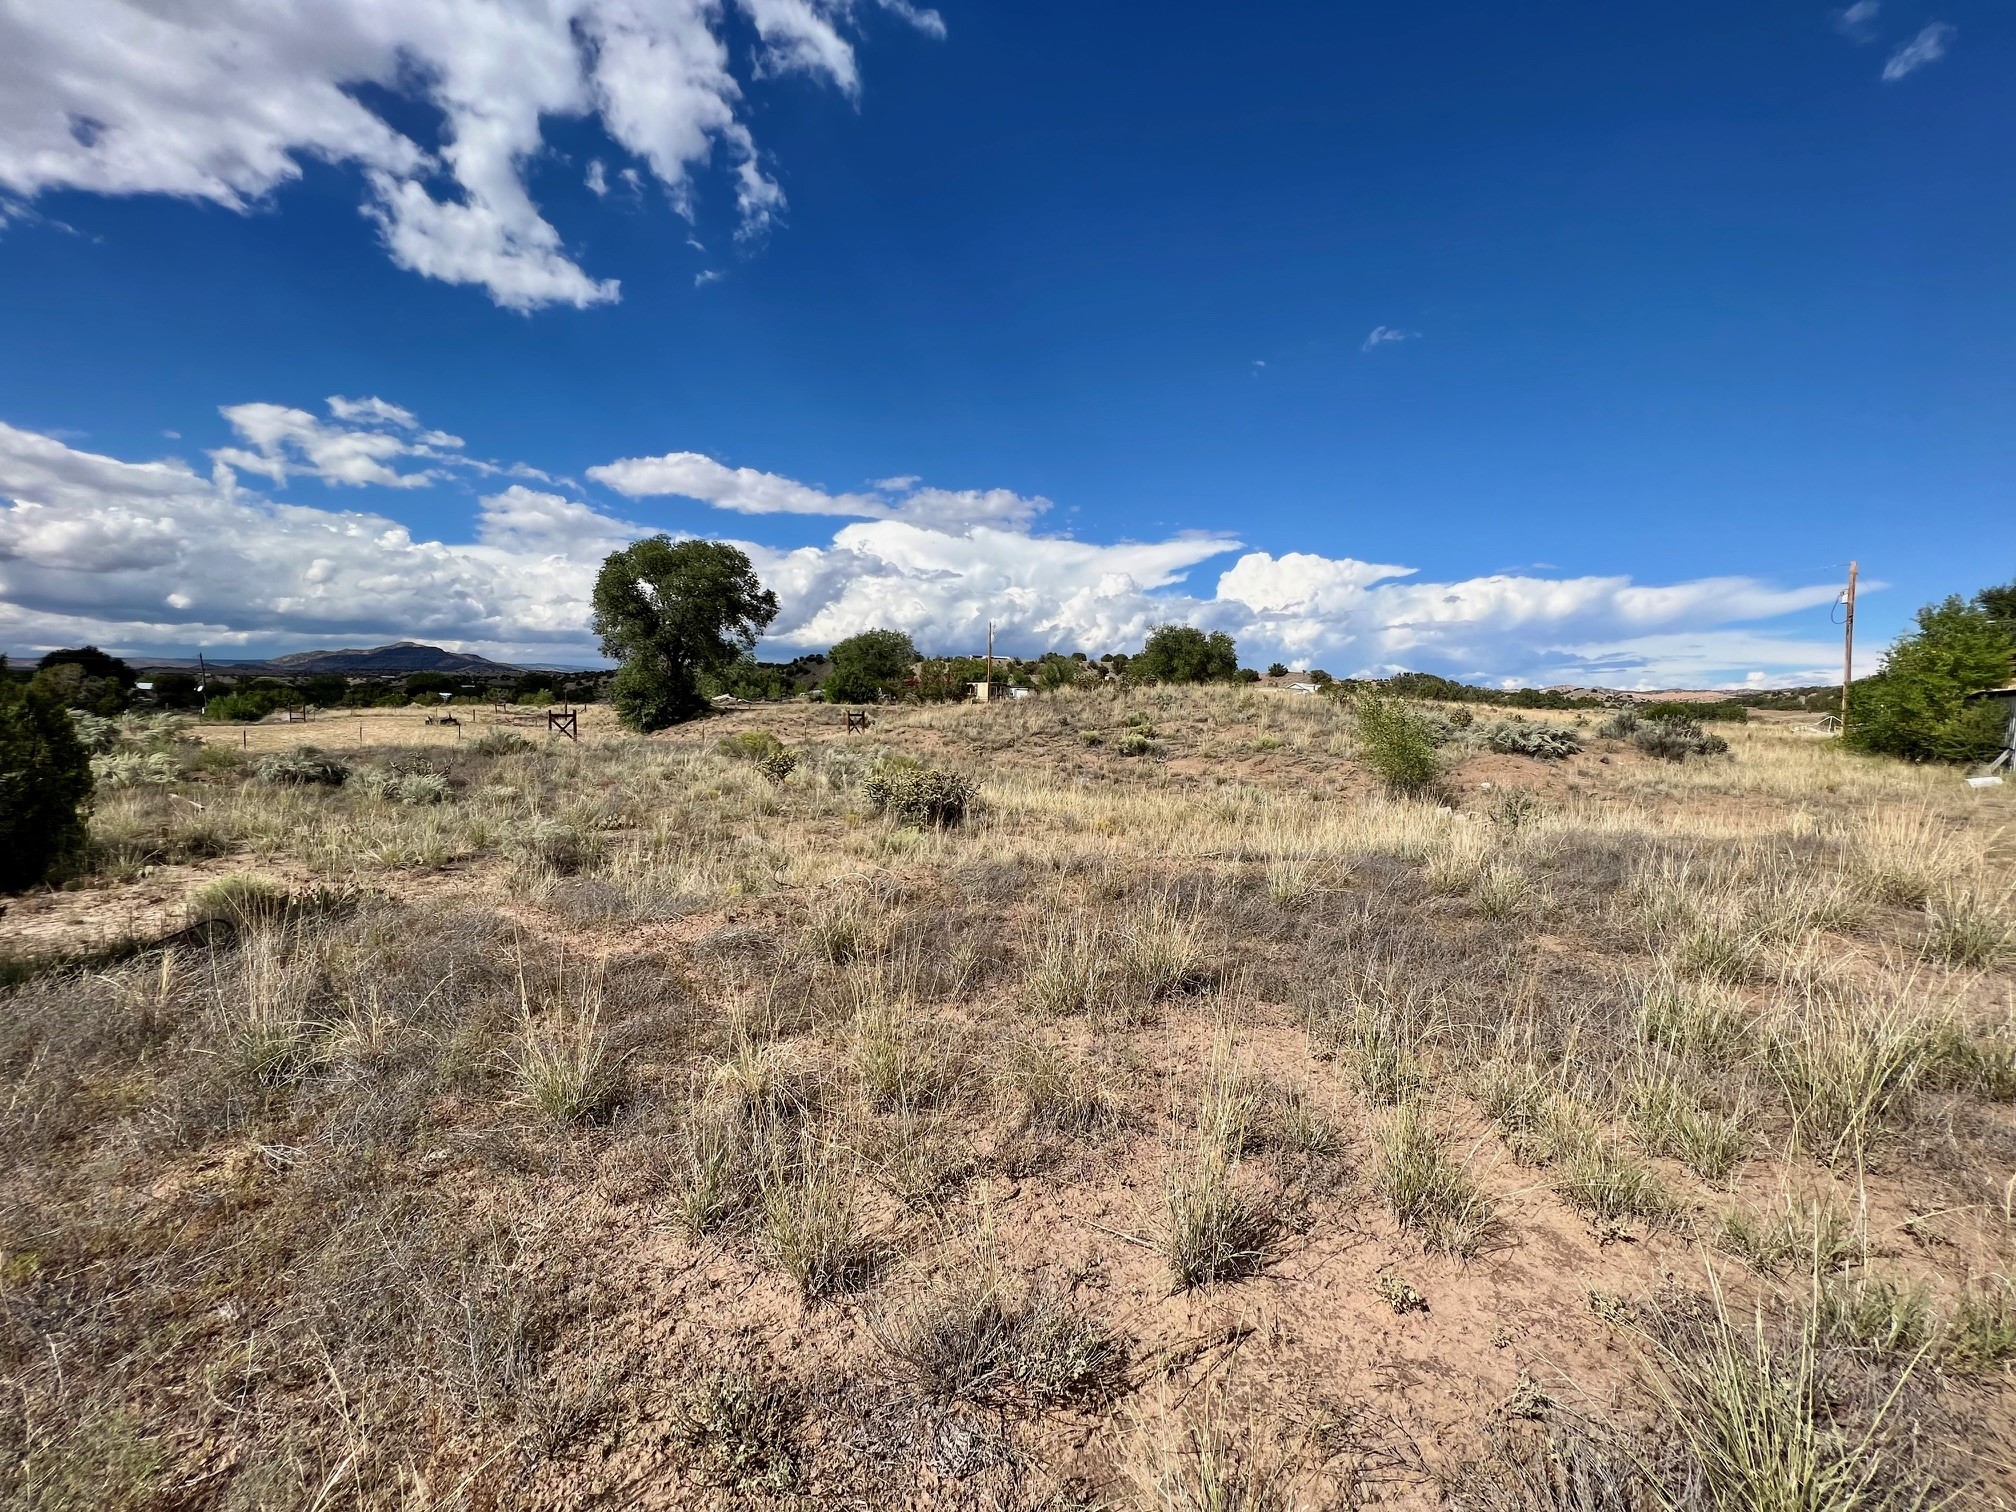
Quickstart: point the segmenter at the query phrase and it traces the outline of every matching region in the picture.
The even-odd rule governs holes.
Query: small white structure
[[[1314,695],[1320,692],[1316,684],[1305,682],[1295,682],[1287,685],[1288,691],[1303,695]]]

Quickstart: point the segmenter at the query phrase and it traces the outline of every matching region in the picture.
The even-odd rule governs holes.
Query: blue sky
[[[149,22],[123,1],[46,3],[0,17],[0,527],[0,641],[18,654],[72,641],[237,655],[410,635],[540,660],[589,660],[584,595],[601,553],[647,528],[742,540],[786,603],[770,651],[784,656],[875,623],[898,623],[932,649],[964,649],[995,618],[1012,649],[1127,649],[1164,617],[1232,629],[1250,661],[1644,685],[1819,680],[1839,661],[1828,607],[1850,556],[1874,582],[1861,623],[1872,651],[1924,600],[2016,576],[2011,491],[2016,13],[1999,0],[1827,5],[1285,6],[906,5],[856,0],[413,1],[396,27],[344,0],[299,35],[255,4],[202,7],[200,23]]]

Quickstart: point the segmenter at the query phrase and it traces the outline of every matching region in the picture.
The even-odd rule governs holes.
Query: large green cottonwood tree
[[[776,595],[762,586],[746,554],[728,543],[692,540],[675,543],[663,534],[646,538],[607,557],[594,584],[591,626],[600,637],[603,654],[622,662],[612,686],[612,701],[619,718],[632,728],[648,732],[694,716],[707,707],[697,685],[701,674],[723,671],[749,650],[779,612]]]
[[[848,703],[866,703],[896,695],[919,657],[909,635],[892,629],[870,629],[834,644],[829,654],[829,669],[821,685],[830,701]]]
[[[1234,639],[1223,631],[1209,633],[1190,626],[1166,624],[1150,630],[1143,650],[1127,666],[1128,677],[1165,683],[1190,683],[1232,680],[1239,671]]]

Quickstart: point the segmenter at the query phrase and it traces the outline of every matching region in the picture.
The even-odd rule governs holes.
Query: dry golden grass
[[[220,730],[182,783],[111,791],[92,820],[95,873],[79,888],[11,904],[1,1018],[0,1501],[31,1506],[739,1506],[775,1496],[866,1506],[1301,1507],[1365,1501],[1474,1506],[1904,1506],[1927,1494],[2013,1498],[2016,1030],[2009,792],[1852,755],[1779,722],[1731,728],[1729,758],[1654,763],[1569,713],[1588,749],[1557,763],[1445,745],[1442,793],[1395,800],[1357,764],[1351,714],[1334,701],[1258,690],[1143,690],[880,712],[864,737],[816,705],[744,710],[643,741],[588,711],[582,742],[485,743],[402,712],[311,726]],[[970,781],[976,798],[957,828],[879,818],[863,781],[894,754]],[[373,778],[334,786],[269,783],[230,751],[281,752],[305,737]],[[801,758],[767,772],[719,742],[759,730]]]

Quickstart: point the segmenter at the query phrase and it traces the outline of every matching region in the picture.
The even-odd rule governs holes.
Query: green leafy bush
[[[782,784],[800,764],[802,758],[798,752],[781,747],[775,751],[767,754],[756,761],[757,769],[774,784]]]
[[[955,773],[914,764],[884,763],[864,781],[862,791],[877,812],[906,823],[948,828],[962,822],[975,795],[973,785]]]
[[[1990,589],[1970,604],[1954,597],[1919,610],[1916,629],[1893,645],[1879,673],[1851,690],[1847,735],[1850,746],[1915,761],[1973,762],[1988,759],[2002,747],[2006,716],[1993,703],[1966,700],[1970,692],[2007,685],[2011,679],[2012,643],[2009,626],[1983,606]]]
[[[1437,732],[1423,714],[1402,700],[1366,688],[1359,691],[1352,704],[1357,723],[1358,752],[1361,759],[1396,792],[1417,793],[1432,787],[1441,777],[1441,765],[1436,753]]]
[[[1747,723],[1750,713],[1748,706],[1732,699],[1710,701],[1654,701],[1640,706],[1636,711],[1640,718],[1653,721],[1674,720],[1698,723],[1713,722]]]
[[[79,741],[70,716],[58,701],[10,679],[0,679],[0,891],[18,891],[42,882],[62,859],[74,853],[84,838],[83,814],[94,787],[89,755]]]
[[[252,723],[262,720],[281,706],[284,700],[282,695],[263,690],[225,694],[210,700],[203,707],[203,718],[208,721]]]
[[[262,782],[279,785],[313,785],[340,786],[349,778],[349,768],[341,759],[304,744],[286,752],[275,753],[261,758],[255,765],[254,776]]]

